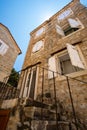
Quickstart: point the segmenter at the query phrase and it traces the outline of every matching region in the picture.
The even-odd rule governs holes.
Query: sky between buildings
[[[14,66],[17,71],[21,70],[23,63],[26,52],[29,42],[30,37],[29,33],[46,20],[48,19],[57,12],[70,2],[72,1],[70,0],[0,0],[0,22],[9,28],[10,31],[16,41],[18,45],[22,51],[22,53],[17,59]],[[85,5],[87,8],[87,0],[81,0],[81,3]]]

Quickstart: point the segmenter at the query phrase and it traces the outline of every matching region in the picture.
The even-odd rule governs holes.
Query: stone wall
[[[17,99],[12,99],[14,100],[10,100],[4,101],[5,105],[2,104],[1,107],[1,109],[6,109],[4,110],[9,109],[10,111],[10,115],[6,130],[28,130],[26,129],[31,130],[53,130],[55,127],[55,130],[57,129],[56,126],[56,122],[55,118],[56,120],[55,113],[55,106],[51,106],[50,108],[45,110],[44,107],[42,110],[43,118],[41,118],[41,112],[39,107],[35,112],[35,107],[29,107],[27,103],[28,102],[29,99],[21,99],[23,100]],[[75,123],[73,117],[66,113],[69,113],[64,109],[63,104],[59,103],[58,114],[58,129],[65,130],[69,130],[70,126],[73,130],[76,130],[76,127],[74,123]],[[86,125],[87,123],[82,120],[78,118],[78,126],[79,130],[85,130],[87,129],[87,125]],[[38,113],[37,115],[37,111],[39,109]],[[27,108],[26,105],[26,103],[27,104]]]
[[[26,55],[25,60],[23,65],[23,69],[24,68],[30,65],[39,62],[37,61],[42,61],[42,63],[45,59],[49,58],[52,53],[56,51],[60,50],[64,48],[66,44],[67,43],[74,44],[72,43],[82,42],[80,41],[84,42],[85,37],[86,39],[87,30],[87,26],[86,21],[87,23],[87,17],[86,15],[87,9],[77,1],[75,1],[70,3],[61,10],[54,15],[48,20],[46,21],[38,27],[33,31],[32,31],[30,35],[31,35],[30,41],[29,44]],[[84,26],[84,28],[78,31],[78,33],[75,32],[70,35],[66,36],[67,37],[62,37],[56,32],[55,25],[58,21],[57,20],[57,16],[59,16],[63,12],[69,8],[71,8],[72,12],[73,10],[73,15],[71,16],[76,17],[82,22],[82,23]],[[33,45],[38,41],[42,39],[44,39],[44,49],[41,49],[43,50],[36,52],[34,55],[32,52]],[[42,27],[44,27],[45,25],[45,32],[41,35],[39,37],[35,38],[35,35],[37,31],[38,30]],[[61,22],[60,23],[61,25]]]
[[[56,59],[57,72],[59,72],[57,59],[60,54],[64,52],[62,51],[67,51],[66,48],[66,44],[68,43],[75,46],[79,48],[79,53],[81,54],[85,67],[85,69],[77,72],[72,73],[67,75],[69,77],[69,81],[73,102],[74,107],[78,125],[80,130],[86,130],[87,128],[86,123],[87,125],[87,94],[86,96],[87,88],[87,37],[87,10],[84,6],[79,3],[79,0],[74,0],[53,16],[47,21],[46,21],[38,27],[33,31],[30,33],[31,37],[27,51],[25,59],[23,66],[23,68],[36,64],[39,62],[41,62],[38,73],[37,85],[36,92],[36,96],[35,100],[42,102],[42,96],[43,96],[43,101],[45,104],[49,104],[50,108],[50,112],[44,109],[42,113],[43,117],[45,118],[49,118],[56,119],[54,112],[55,106],[57,104],[58,120],[59,121],[67,121],[71,122],[72,128],[74,130],[76,129],[74,123],[75,125],[73,114],[72,105],[70,97],[69,88],[66,77],[66,75],[65,76],[58,74],[55,78],[56,95],[57,99],[56,100],[56,104],[55,103],[54,86],[53,79],[48,79],[48,71],[47,69],[49,68],[48,64],[48,60],[51,56],[55,55]],[[83,26],[83,27],[76,31],[66,36],[62,36],[57,33],[56,31],[55,24],[59,23],[62,27],[63,21],[64,21],[65,24],[67,18],[63,20],[62,22],[58,23],[57,18],[60,15],[66,10],[70,8],[72,9],[72,18],[78,18],[81,22]],[[26,119],[31,122],[27,122],[25,118],[28,114],[27,115],[25,111],[32,115],[33,119],[36,116],[41,116],[41,113],[39,113],[43,110],[40,108],[38,109],[34,107],[30,108],[24,108],[23,106],[22,113],[24,113],[25,117],[21,117],[23,124],[19,123],[18,125],[18,129],[28,129],[24,127],[28,127],[32,126],[31,127],[30,129],[34,130],[34,129],[38,130],[41,129],[45,130],[46,129],[48,130],[52,128],[52,127],[56,129],[55,127],[55,123],[54,122],[50,122],[45,119],[45,121],[44,122],[40,120],[38,121],[30,120],[30,116]],[[44,43],[44,47],[34,53],[32,51],[33,47],[35,43],[43,39]],[[43,95],[42,94],[42,70],[41,66],[42,67],[46,68],[44,74],[44,90]],[[45,27],[45,31],[38,37],[34,37],[36,36],[36,32],[43,27]],[[60,126],[60,129],[68,130],[68,126],[65,126],[64,128]],[[52,123],[54,126],[49,127]],[[19,82],[19,86],[21,89],[21,86]],[[50,93],[50,97],[49,99],[49,95]],[[34,110],[33,111],[33,112],[30,111]],[[70,17],[71,17],[71,16],[67,16]],[[20,106],[19,109],[20,111]]]

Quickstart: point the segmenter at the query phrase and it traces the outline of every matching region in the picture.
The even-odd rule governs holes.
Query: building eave
[[[8,33],[14,42],[18,52],[18,54],[19,56],[22,52],[17,43],[12,35],[10,31],[6,26],[1,23],[0,22],[0,27],[1,25],[3,29],[4,28]]]
[[[78,2],[80,2],[80,0],[73,0],[70,2],[61,9],[59,11],[53,15],[47,20],[41,24],[32,31],[30,32],[30,36],[31,35],[35,32],[40,28],[44,26],[50,21],[52,20],[50,19],[52,19],[62,12],[64,10],[69,6],[70,6],[70,4]]]

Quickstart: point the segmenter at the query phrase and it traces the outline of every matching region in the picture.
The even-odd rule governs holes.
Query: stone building
[[[28,96],[33,99],[45,102],[45,103],[50,104],[51,101],[54,102],[55,97],[54,93],[53,80],[55,77],[56,95],[56,102],[59,102],[64,107],[65,111],[72,113],[72,107],[67,84],[67,76],[68,76],[72,94],[73,100],[73,102],[78,119],[83,119],[81,120],[87,121],[87,109],[86,111],[87,103],[87,97],[86,93],[87,89],[87,84],[79,81],[77,80],[80,80],[86,82],[87,76],[87,9],[81,4],[79,0],[73,0],[72,2],[67,5],[62,9],[46,21],[43,23],[30,33],[30,37],[31,36],[25,59],[23,66],[23,69],[29,67],[28,72],[26,72],[30,74],[27,74],[26,79],[25,86],[18,86],[21,87],[21,91],[20,96],[24,97]],[[45,96],[48,94],[50,94],[53,101],[52,100],[48,102]],[[56,72],[53,78],[53,73],[50,71]],[[41,97],[43,93],[43,99],[41,100]],[[43,69],[41,68],[44,68],[44,77],[43,74]],[[38,113],[38,110],[36,110],[36,113]],[[27,83],[28,81],[28,85],[27,87]],[[43,83],[43,87],[42,89],[42,85]]]
[[[87,9],[81,4],[79,0],[73,0],[67,5],[62,9],[55,14],[48,20],[43,23],[30,33],[30,40],[29,44],[22,69],[18,86],[20,90],[19,98],[14,99],[9,101],[5,100],[1,105],[1,108],[4,109],[10,110],[10,116],[9,121],[7,125],[7,130],[24,130],[26,129],[33,130],[86,130],[87,128],[87,93],[86,95],[87,89]]]
[[[21,51],[17,44],[12,35],[7,27],[0,23],[0,81],[2,82],[6,76],[9,76],[13,67],[15,61],[18,55],[21,54]]]

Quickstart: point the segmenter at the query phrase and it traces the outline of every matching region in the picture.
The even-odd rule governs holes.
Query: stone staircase
[[[22,99],[18,99],[16,105],[12,108],[11,109],[10,116],[7,128],[7,130],[13,130],[13,128],[15,128],[14,130],[77,130],[74,119],[72,118],[68,118],[66,111],[60,103],[56,103],[59,105],[57,113],[57,121],[56,119],[56,115],[55,106],[56,108],[55,104],[51,104],[51,101],[50,104],[46,103],[43,102],[43,103],[37,100],[33,100],[29,98],[20,98]],[[87,125],[86,127],[85,123],[80,120],[78,120],[78,130],[87,130]],[[8,108],[10,109],[10,105]],[[51,98],[50,100],[52,101]]]
[[[24,103],[24,107],[29,109],[31,108],[35,111],[32,111],[33,113],[31,117],[30,118],[32,122],[34,122],[35,127],[36,125],[36,129],[34,130],[77,130],[77,129],[75,125],[75,122],[68,119],[67,116],[67,115],[64,110],[62,105],[59,103],[58,102],[57,115],[57,123],[56,120],[56,110],[55,112],[56,105],[54,104],[49,104],[48,105],[47,100],[48,99],[48,101],[51,100],[50,102],[53,100],[49,98],[49,99],[47,97],[46,102],[47,103],[43,103],[46,101],[44,99],[44,102],[40,102],[40,99],[39,101],[30,99],[28,99],[30,98],[26,99]],[[78,129],[78,130],[82,130],[83,129]]]

